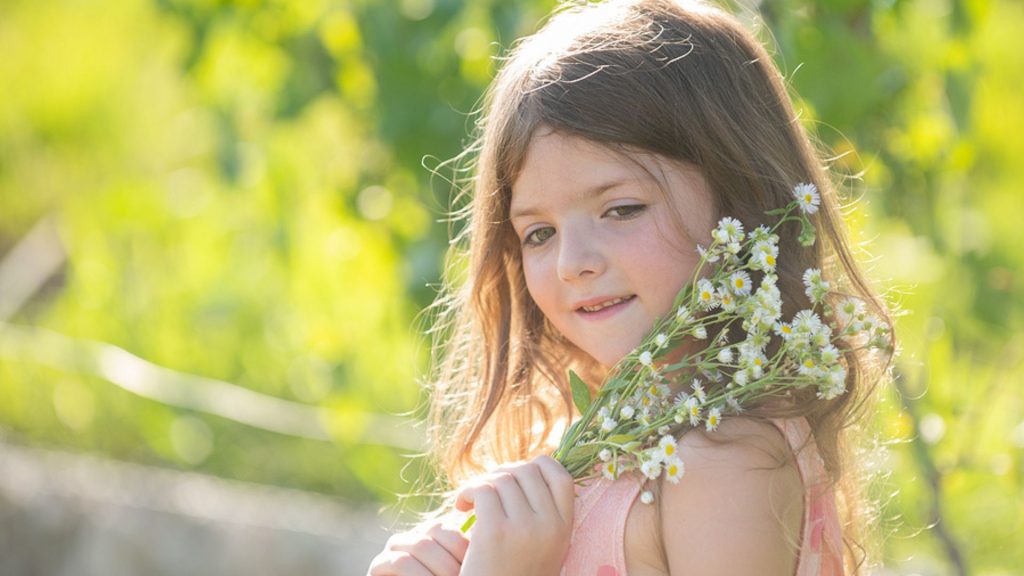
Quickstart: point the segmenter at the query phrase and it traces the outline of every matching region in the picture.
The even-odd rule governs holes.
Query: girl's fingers
[[[531,461],[503,467],[498,469],[512,474],[520,487],[531,509],[535,512],[541,514],[561,514],[556,506],[551,489],[546,482],[540,469],[535,462]]]
[[[388,553],[371,567],[371,576],[389,574],[414,575],[425,574],[433,576],[458,576],[465,553],[466,544],[460,544],[451,530],[445,529],[438,525],[434,525],[424,533],[415,531],[397,534],[390,539],[387,546]]]
[[[395,550],[391,550],[378,556],[371,565],[368,572],[368,576],[435,576],[415,558],[406,553]]]
[[[460,571],[461,562],[456,559],[452,554],[439,543],[425,537],[407,548],[396,548],[396,550],[406,552],[432,576],[457,576]]]
[[[459,531],[447,528],[439,524],[435,524],[425,533],[445,549],[460,565],[463,560],[469,545],[468,539]]]
[[[481,520],[501,520],[507,518],[506,514],[499,496],[495,487],[488,483],[479,483],[468,487],[459,492],[455,505],[456,509],[463,511],[474,510],[477,517]]]
[[[494,476],[491,482],[497,492],[506,515],[514,521],[527,518],[535,513],[515,474],[509,473],[501,473]]]
[[[548,486],[559,514],[566,523],[571,524],[574,511],[575,487],[573,478],[561,463],[548,456],[540,456],[533,460]]]

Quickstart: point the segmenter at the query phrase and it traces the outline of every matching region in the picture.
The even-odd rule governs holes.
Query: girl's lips
[[[601,320],[614,315],[628,307],[635,300],[636,296],[632,295],[623,301],[595,312],[588,312],[582,309],[577,309],[576,313],[580,315],[583,319],[590,320]]]

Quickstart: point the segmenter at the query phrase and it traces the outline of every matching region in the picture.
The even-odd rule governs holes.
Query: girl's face
[[[631,158],[588,140],[540,129],[531,141],[522,169],[513,185],[510,218],[521,244],[522,261],[528,289],[535,303],[561,334],[606,367],[610,367],[639,345],[659,317],[668,313],[679,290],[690,281],[699,258],[696,243],[708,244],[713,223],[711,203],[704,179],[696,169],[688,169],[653,155],[636,155]],[[685,228],[681,231],[673,217],[673,209]]]

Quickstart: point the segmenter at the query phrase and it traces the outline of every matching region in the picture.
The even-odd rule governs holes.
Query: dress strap
[[[625,539],[625,526],[629,511],[640,491],[640,482],[633,475],[626,475],[614,481],[601,478],[578,488],[574,509],[574,525],[570,547],[561,572],[562,576],[626,576],[624,543]]]
[[[806,419],[802,418],[775,419],[771,420],[784,436],[794,453],[804,488],[804,514],[796,576],[843,576],[842,535],[832,485]]]

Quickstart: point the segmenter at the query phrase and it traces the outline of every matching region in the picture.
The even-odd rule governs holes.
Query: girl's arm
[[[715,432],[691,431],[679,440],[680,453],[686,465],[685,473],[678,484],[663,483],[661,502],[662,531],[669,573],[675,576],[685,575],[722,576],[741,574],[757,574],[765,576],[791,576],[795,571],[803,514],[803,483],[785,439],[772,424],[743,418],[726,419]]]

